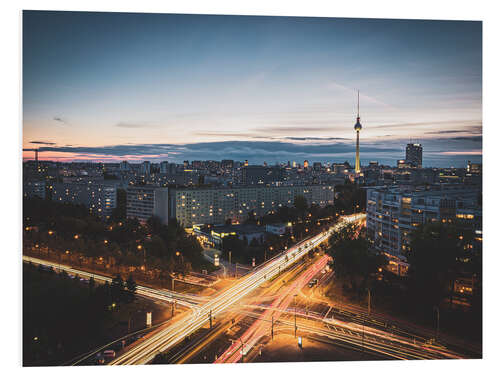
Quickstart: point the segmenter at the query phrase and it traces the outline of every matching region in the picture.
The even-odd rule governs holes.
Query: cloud
[[[67,125],[68,123],[68,121],[63,119],[60,117],[55,116],[54,118],[53,116],[53,120],[60,123],[61,124]]]
[[[465,141],[478,142],[482,142],[482,136],[462,136],[460,137],[446,138],[447,140],[460,141]]]
[[[260,127],[253,129],[260,133],[279,133],[290,134],[291,132],[296,133],[323,132],[328,131],[332,131],[332,126],[317,126],[311,127],[305,126],[301,127],[285,126],[266,126],[264,127]]]
[[[367,95],[361,89],[359,93],[361,107],[363,102],[368,102],[382,106],[388,108],[395,109],[394,107],[374,97]],[[357,89],[346,86],[336,82],[331,81],[326,85],[327,89],[332,90],[337,90],[339,89],[353,95],[353,99],[357,93]]]
[[[465,155],[463,156],[472,155],[482,155],[482,150],[471,150],[467,151],[449,151],[439,153],[442,155]]]
[[[256,160],[284,160],[298,158],[331,158],[337,155],[352,154],[354,150],[354,144],[349,144],[334,142],[318,144],[300,144],[287,142],[241,141],[222,141],[220,142],[208,142],[176,145],[172,144],[151,144],[117,145],[98,147],[70,147],[66,146],[60,147],[41,147],[40,151],[63,153],[84,154],[98,156],[133,157],[154,158],[160,155],[164,157],[169,155],[179,160],[190,159],[206,160],[211,159],[218,160],[226,158],[233,158],[237,160],[251,159]],[[390,148],[383,146],[372,146],[368,145],[363,148],[364,152],[379,153],[390,153],[399,152],[400,148]]]
[[[351,140],[350,138],[334,137],[285,137],[282,139],[301,141],[322,141],[341,140]]]
[[[143,123],[139,122],[135,123],[124,122],[120,122],[114,125],[117,127],[134,129],[147,128],[153,127],[155,126],[149,123]]]
[[[448,134],[458,134],[462,133],[474,135],[481,135],[482,133],[482,126],[469,126],[467,127],[462,129],[458,129],[442,130],[425,132],[424,134],[431,134],[435,135]]]
[[[423,134],[431,134],[435,135],[446,134],[463,133],[467,131],[464,130],[442,130],[440,131],[436,131],[426,132]]]
[[[255,133],[230,132],[221,131],[203,131],[199,132],[195,132],[191,134],[199,136],[216,137],[230,137],[243,138],[266,139],[273,139],[270,137],[266,136],[258,135]]]
[[[473,120],[452,120],[448,121],[441,121],[423,122],[407,123],[387,124],[375,126],[371,126],[371,128],[384,129],[392,129],[406,127],[412,127],[429,126],[434,125],[432,126],[451,125],[469,125],[464,129],[473,129],[476,131],[482,129],[482,125],[481,121]]]
[[[57,144],[53,142],[39,141],[31,141],[28,143],[35,144],[50,145],[54,145]]]
[[[264,161],[271,163],[306,159],[310,161],[335,162],[354,159],[355,147],[354,142],[345,142],[341,139],[332,139],[321,143],[296,142],[292,139],[288,142],[283,140],[268,141],[222,141],[180,144],[124,144],[104,146],[42,146],[39,150],[52,154],[54,158],[82,160],[109,161],[128,160],[134,162],[139,162],[143,160],[181,162],[185,160],[220,160],[224,159],[243,160],[249,160],[253,164],[258,164]],[[482,138],[478,136],[447,138],[430,138],[422,141],[424,149],[424,165],[435,166],[465,165],[467,159],[481,162],[482,158],[481,147],[479,142]],[[377,160],[382,163],[393,165],[404,156],[404,148],[407,140],[397,139],[382,139],[380,140],[361,143],[361,157],[362,163],[366,163],[370,160]],[[288,137],[292,138],[308,138],[310,137]]]

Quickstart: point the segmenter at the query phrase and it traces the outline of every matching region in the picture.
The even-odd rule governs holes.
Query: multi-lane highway
[[[279,294],[271,304],[269,309],[264,311],[259,319],[255,321],[253,325],[240,337],[240,342],[235,341],[214,363],[236,363],[250,350],[257,344],[262,337],[270,332],[270,328],[274,318],[278,320],[282,312],[286,310],[291,303],[295,295],[318,273],[325,267],[330,257],[325,254],[313,264],[304,272],[287,288],[279,293]]]
[[[270,279],[300,259],[310,251],[329,238],[332,234],[348,223],[363,219],[366,214],[357,214],[345,218],[326,231],[298,244],[287,251],[271,259],[257,268],[249,274],[239,280],[231,287],[215,296],[209,301],[199,306],[189,315],[145,340],[110,363],[112,365],[135,364],[145,364],[151,361],[156,355],[169,349],[206,324],[214,317],[225,311],[236,302],[256,289],[263,283]]]
[[[198,305],[206,301],[207,297],[202,297],[190,294],[180,293],[175,292],[163,289],[155,289],[139,285],[138,284],[136,293],[142,296],[161,300],[169,302],[173,302],[194,309],[196,309]],[[84,278],[88,279],[92,277],[94,280],[102,282],[111,282],[112,278],[98,274],[92,273],[49,261],[31,257],[29,256],[23,256],[23,261],[41,265],[52,268],[57,271],[64,271],[71,275],[75,275]]]

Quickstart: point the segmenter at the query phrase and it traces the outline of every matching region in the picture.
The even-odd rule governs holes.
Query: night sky
[[[360,89],[361,143],[361,163],[373,160],[395,165],[397,159],[404,158],[404,148],[410,139],[422,143],[424,148],[424,166],[464,166],[467,160],[481,162],[482,156],[482,27],[480,22],[229,16],[25,11],[23,17],[23,148],[41,148],[40,159],[112,161],[162,161],[248,159],[250,163],[298,161],[354,162],[356,103],[356,90]],[[33,152],[24,151],[25,159],[33,158]]]

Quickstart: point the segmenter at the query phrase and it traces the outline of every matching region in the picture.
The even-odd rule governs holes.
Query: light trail
[[[196,310],[197,305],[207,300],[194,295],[180,293],[164,290],[155,289],[139,285],[137,285],[136,294],[169,302],[173,302]],[[23,261],[41,265],[51,267],[55,270],[65,271],[69,274],[73,274],[87,278],[93,278],[98,281],[112,283],[112,278],[80,270],[67,266],[53,262],[27,256],[23,256]]]
[[[343,218],[328,230],[292,247],[287,251],[271,259],[241,279],[236,284],[196,309],[188,316],[159,332],[130,350],[111,362],[110,365],[137,364],[145,364],[152,360],[156,355],[174,346],[187,336],[191,334],[209,322],[209,314],[214,317],[221,313],[236,302],[256,289],[263,283],[272,278],[300,259],[310,251],[329,238],[333,232],[338,230],[347,224],[364,218],[366,214],[358,214]]]
[[[262,321],[274,319],[274,313],[277,312],[276,320],[280,318],[281,313],[287,309],[295,295],[319,272],[325,267],[330,257],[326,255],[318,260],[311,266],[289,287],[278,296],[271,305],[270,308],[263,313],[261,318],[255,321],[240,338],[241,344],[236,341],[213,363],[236,363],[264,336],[268,333],[270,328],[268,324],[262,324]]]
[[[297,327],[303,332],[308,332],[334,340],[329,344],[338,345],[341,343],[351,345],[352,349],[357,348],[357,350],[366,350],[383,355],[389,358],[404,360],[413,359],[433,359],[456,358],[463,358],[455,355],[453,352],[445,352],[413,343],[408,341],[399,343],[393,341],[393,336],[377,337],[373,337],[368,333],[363,334],[352,330],[352,327],[346,328],[336,327],[333,325],[328,325],[330,329],[321,328],[316,325],[307,324],[301,323],[297,323]],[[275,332],[286,330],[294,329],[294,322],[289,319],[285,320],[280,320]],[[261,319],[262,314],[248,311],[239,312],[256,319]],[[289,315],[292,312],[288,311]]]

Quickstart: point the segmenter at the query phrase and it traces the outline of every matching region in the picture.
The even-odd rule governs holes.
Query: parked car
[[[113,350],[106,350],[103,352],[103,356],[108,359],[111,358],[115,358],[116,356],[116,352]]]

